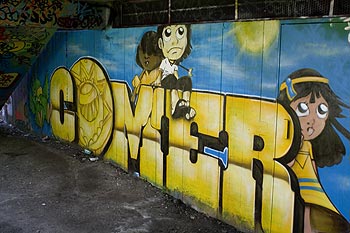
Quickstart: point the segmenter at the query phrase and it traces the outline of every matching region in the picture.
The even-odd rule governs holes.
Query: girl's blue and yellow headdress
[[[286,89],[287,97],[288,95],[289,100],[293,100],[297,93],[294,88],[294,85],[298,83],[311,82],[316,82],[328,84],[329,83],[328,79],[324,77],[312,76],[304,76],[306,77],[301,77],[293,79],[288,78],[282,83],[280,87],[280,91]]]

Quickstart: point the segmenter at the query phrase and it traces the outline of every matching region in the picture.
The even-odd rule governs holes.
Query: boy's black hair
[[[342,102],[338,96],[333,92],[328,83],[316,82],[303,82],[292,85],[297,95],[291,101],[288,97],[286,89],[283,89],[280,93],[277,100],[284,106],[289,106],[291,102],[308,95],[312,93],[310,101],[321,95],[327,101],[329,110],[329,115],[324,129],[320,135],[314,139],[310,140],[316,165],[319,167],[330,166],[340,163],[346,152],[344,144],[336,131],[337,130],[349,140],[350,140],[350,132],[339,123],[336,118],[344,118],[341,107],[348,108],[350,107]],[[291,80],[302,77],[323,77],[320,73],[313,69],[307,68],[303,68],[292,73],[287,77]]]

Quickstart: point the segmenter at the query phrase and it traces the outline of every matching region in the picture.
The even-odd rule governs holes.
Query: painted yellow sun
[[[251,53],[259,53],[263,51],[263,49],[268,49],[277,38],[279,33],[280,26],[280,22],[276,20],[269,21],[265,21],[243,22],[238,22],[233,24],[233,33],[240,46],[243,51]]]

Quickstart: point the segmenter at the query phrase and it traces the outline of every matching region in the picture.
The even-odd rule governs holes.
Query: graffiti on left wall
[[[6,88],[10,93],[12,88],[14,88],[25,75],[28,71],[33,63],[53,34],[55,30],[42,28],[35,28],[28,30],[23,27],[17,27],[9,28],[0,27],[0,88]],[[8,98],[8,96],[4,96],[1,98]]]
[[[62,10],[63,4],[59,1],[29,1],[31,2],[14,0],[15,1],[1,1],[0,6],[1,20],[6,22],[11,23],[15,22],[21,25],[24,25],[32,23],[39,23],[44,25],[49,23],[55,25],[58,13]]]
[[[29,106],[30,110],[34,115],[36,125],[40,128],[42,128],[45,122],[49,122],[50,114],[50,112],[49,95],[48,77],[46,75],[43,86],[42,84],[41,84],[39,79],[35,77],[32,80],[29,96]]]
[[[94,28],[101,27],[102,24],[105,24],[103,14],[105,14],[106,7],[97,7],[94,5],[86,2],[72,1],[56,1],[52,0],[40,1],[22,1],[15,0],[11,1],[0,1],[0,17],[1,23],[13,26],[38,26],[72,28]]]
[[[42,47],[47,43],[54,31],[49,29],[41,28],[34,28],[29,30],[24,27],[16,27],[14,28],[0,28],[0,47],[1,49],[0,54],[2,63],[7,62],[16,64],[21,65],[31,65],[33,57],[38,56],[41,51]]]
[[[11,86],[16,80],[19,76],[19,74],[17,73],[1,73],[1,70],[0,72],[0,88],[7,88]]]
[[[16,27],[0,27],[0,88],[6,89],[6,91],[2,92],[0,97],[1,103],[5,103],[10,94],[13,90],[26,75],[32,65],[54,33],[56,29],[50,29],[39,27],[29,29],[22,26],[18,26]]]

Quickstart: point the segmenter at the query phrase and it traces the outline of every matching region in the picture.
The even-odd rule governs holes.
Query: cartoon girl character
[[[132,84],[134,88],[132,94],[131,99],[132,103],[136,101],[139,93],[140,88],[142,84],[151,85],[153,84],[160,74],[159,66],[163,58],[162,56],[162,52],[158,46],[157,42],[158,38],[156,31],[148,31],[143,35],[141,40],[137,48],[136,62],[143,70],[139,77],[136,75],[132,81]]]
[[[167,26],[159,26],[157,30],[158,36],[158,47],[162,50],[164,58],[159,67],[161,74],[157,80],[156,84],[161,86],[166,89],[170,89],[171,95],[171,109],[172,117],[176,119],[177,118],[184,117],[188,120],[194,119],[196,112],[190,105],[190,98],[192,87],[192,82],[191,78],[192,74],[192,69],[188,69],[188,76],[179,77],[178,72],[178,67],[181,61],[189,55],[191,51],[191,46],[190,42],[191,34],[191,30],[190,25],[169,25]],[[182,99],[179,98],[179,92],[182,92]]]
[[[332,166],[341,162],[345,152],[345,148],[343,143],[335,129],[350,140],[350,133],[338,122],[336,118],[343,117],[341,107],[350,108],[342,102],[331,89],[328,83],[328,79],[324,77],[316,70],[305,68],[296,71],[289,75],[287,79],[281,84],[278,101],[285,106],[290,106],[295,112],[299,119],[301,128],[302,140],[301,147],[295,158],[291,160],[288,164],[297,176],[299,184],[301,197],[303,198],[305,203],[304,216],[304,232],[350,232],[349,224],[332,203],[329,199],[322,186],[319,179],[317,167]]]

